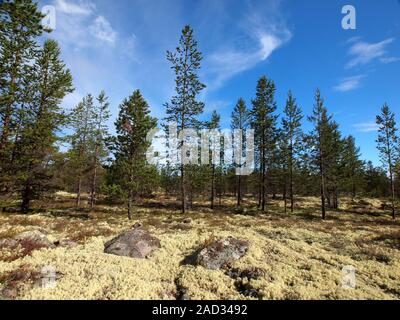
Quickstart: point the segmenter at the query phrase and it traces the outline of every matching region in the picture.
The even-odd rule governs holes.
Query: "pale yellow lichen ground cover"
[[[239,292],[235,286],[235,281],[223,271],[213,271],[189,265],[181,265],[182,260],[211,238],[231,236],[249,240],[252,246],[246,256],[234,263],[233,267],[243,270],[255,267],[265,270],[261,278],[251,281],[251,286],[257,290],[263,299],[400,299],[400,293],[400,223],[392,221],[376,209],[377,214],[338,212],[329,212],[329,219],[324,222],[320,220],[318,211],[309,204],[316,203],[317,199],[303,199],[310,211],[299,211],[294,215],[283,213],[277,201],[267,214],[236,215],[226,210],[212,214],[207,210],[194,212],[189,215],[193,222],[189,224],[183,223],[182,216],[166,209],[139,208],[134,221],[127,221],[123,208],[98,206],[88,219],[40,214],[25,216],[14,214],[0,214],[0,238],[8,238],[26,230],[39,230],[47,234],[52,241],[68,238],[80,242],[77,247],[38,250],[27,256],[11,261],[16,252],[5,249],[0,250],[0,275],[24,267],[39,271],[46,266],[52,266],[60,275],[55,288],[45,288],[29,283],[19,284],[18,299],[176,299],[178,278],[180,286],[187,289],[187,294],[193,299],[250,299]],[[144,226],[161,240],[161,249],[156,251],[147,259],[141,260],[103,254],[104,243],[122,231],[131,227],[136,221],[140,221]],[[349,265],[356,269],[356,289],[345,289],[342,285],[343,275],[342,268]]]

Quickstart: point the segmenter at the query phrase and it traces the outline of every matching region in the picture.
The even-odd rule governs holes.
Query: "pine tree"
[[[357,148],[354,137],[350,135],[344,140],[343,159],[343,166],[342,170],[344,177],[344,184],[349,186],[353,201],[357,194],[357,188],[361,183],[361,171],[362,173],[364,163],[360,159],[360,148]]]
[[[113,149],[115,160],[112,167],[115,179],[114,183],[117,184],[122,195],[127,200],[128,208],[128,218],[132,220],[133,200],[138,195],[150,185],[156,174],[156,169],[146,163],[146,153],[151,144],[146,138],[149,131],[157,126],[157,119],[151,117],[149,107],[139,90],[135,90],[129,98],[124,100],[120,107],[119,114],[115,124],[117,132],[117,136],[113,139]]]
[[[25,90],[24,83],[29,83],[31,74],[29,71],[31,62],[34,60],[38,50],[38,46],[36,40],[44,31],[41,25],[41,21],[44,17],[39,11],[36,3],[31,0],[5,0],[0,2],[0,175],[1,179],[0,188],[7,190],[8,188],[6,181],[6,171],[10,176],[13,164],[11,157],[13,146],[13,139],[17,135],[18,125],[17,127],[18,118],[24,117],[23,113],[23,107],[26,102]]]
[[[311,147],[311,155],[314,165],[318,168],[320,181],[320,189],[321,203],[322,219],[326,219],[326,194],[327,178],[329,166],[332,159],[332,152],[335,148],[335,146],[331,145],[332,139],[332,132],[335,131],[336,124],[332,122],[332,117],[328,115],[327,110],[321,97],[320,91],[318,88],[315,95],[315,102],[313,111],[313,115],[309,117],[309,121],[315,125],[310,137]]]
[[[68,137],[71,145],[70,156],[72,164],[76,172],[76,204],[79,208],[81,204],[81,199],[84,180],[90,170],[91,163],[90,152],[94,137],[95,127],[94,119],[96,119],[93,95],[89,94],[71,111],[69,118],[70,118],[70,125],[73,131],[73,133]]]
[[[397,131],[395,117],[394,113],[390,110],[389,106],[385,103],[381,110],[381,114],[376,117],[376,122],[379,127],[379,132],[377,140],[378,145],[377,147],[380,154],[381,160],[384,167],[389,174],[391,195],[391,206],[392,216],[394,220],[396,215],[395,202],[394,172],[395,165],[398,160],[398,144]]]
[[[266,187],[268,170],[276,148],[276,124],[277,116],[273,114],[276,110],[276,103],[274,97],[276,88],[274,82],[263,76],[258,81],[256,92],[256,98],[252,101],[253,107],[252,112],[251,110],[252,118],[251,125],[255,132],[255,142],[257,146],[258,154],[260,180],[259,183],[259,205],[262,211],[265,211],[266,203]]]
[[[302,151],[303,133],[301,129],[301,121],[303,118],[302,111],[298,106],[295,99],[289,90],[288,97],[284,111],[284,117],[282,120],[282,127],[285,150],[288,158],[287,161],[287,167],[289,178],[289,192],[291,204],[290,208],[293,214],[294,208],[294,184],[293,180],[294,172],[300,152]],[[286,182],[285,184],[285,191],[286,189]]]
[[[38,196],[48,188],[50,177],[48,173],[48,163],[51,159],[51,155],[55,150],[55,142],[58,140],[57,133],[65,122],[65,116],[60,104],[65,95],[73,91],[72,84],[72,76],[60,57],[61,54],[57,42],[52,40],[47,40],[38,55],[35,63],[32,68],[33,72],[27,84],[29,88],[29,97],[25,106],[27,111],[21,130],[20,137],[16,142],[15,153],[14,157],[17,164],[17,175],[18,183],[22,197],[22,210],[26,213],[29,209],[30,201]]]
[[[212,159],[211,164],[211,190],[210,203],[210,207],[213,211],[214,207],[214,202],[216,190],[215,188],[216,166],[216,164],[214,163],[216,159]],[[215,111],[213,111],[211,118],[211,119],[207,124],[207,128],[213,132],[214,132],[219,135],[220,125],[220,115]],[[214,141],[212,153],[212,155],[220,150],[215,144],[220,142],[220,140],[218,141]],[[221,156],[221,153],[217,154],[219,155],[215,155],[215,157]]]
[[[244,146],[243,137],[245,130],[247,130],[249,126],[250,114],[246,106],[246,104],[243,98],[240,98],[237,103],[232,113],[231,120],[231,130],[242,130],[242,141],[238,142],[241,144],[237,149],[242,150]],[[241,207],[242,195],[242,178],[241,174],[236,174],[236,183],[237,203],[237,207]],[[238,155],[234,154],[235,159],[240,159],[240,163],[236,163],[235,168],[239,168],[243,165],[241,164],[242,158],[242,154]]]
[[[192,129],[199,128],[199,122],[197,118],[203,111],[205,105],[201,102],[197,101],[197,96],[206,86],[200,82],[198,75],[202,58],[201,54],[197,48],[197,42],[194,38],[191,26],[185,26],[182,31],[178,47],[175,52],[167,51],[167,60],[172,64],[171,68],[175,71],[176,94],[169,103],[165,103],[167,117],[164,120],[171,123],[175,122],[177,125],[178,134],[183,130],[188,128]],[[181,211],[185,214],[186,208],[186,187],[185,166],[182,162],[180,165],[180,171],[181,207]],[[183,141],[179,141],[179,148],[182,150]],[[183,154],[180,159],[184,159]]]
[[[101,165],[101,161],[107,156],[107,152],[105,143],[108,136],[108,129],[106,124],[110,117],[108,98],[103,90],[96,99],[98,103],[94,108],[94,117],[93,121],[94,125],[93,153],[93,160],[92,177],[90,193],[90,207],[93,208],[96,198],[96,194],[98,173],[99,165]]]

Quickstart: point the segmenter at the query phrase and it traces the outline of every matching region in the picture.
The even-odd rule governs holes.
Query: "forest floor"
[[[58,247],[53,249],[25,248],[10,249],[0,246],[0,292],[13,291],[16,299],[177,299],[183,287],[190,299],[400,299],[400,219],[392,221],[381,200],[365,199],[354,202],[342,200],[340,211],[328,211],[326,221],[321,221],[317,198],[298,198],[295,214],[284,213],[282,201],[270,201],[267,213],[259,214],[252,203],[245,204],[249,209],[240,214],[234,211],[234,198],[224,198],[221,205],[214,211],[209,210],[206,203],[197,203],[197,208],[183,217],[176,208],[175,199],[158,197],[137,207],[133,222],[127,219],[125,207],[119,206],[97,205],[93,212],[86,209],[75,210],[71,194],[59,193],[52,201],[36,203],[37,212],[29,215],[14,213],[0,213],[0,239],[10,239],[23,232],[37,230],[45,234],[52,241],[68,239],[78,243],[75,247]],[[199,266],[183,265],[182,261],[211,239],[223,238],[228,236],[248,240],[250,244],[249,252],[231,266],[242,272],[248,270],[263,270],[256,279],[234,279],[229,272],[222,270],[212,271]],[[130,229],[138,221],[161,241],[161,248],[156,250],[146,259],[135,259],[104,254],[104,243],[124,231]],[[44,287],[37,284],[43,267],[50,267],[57,271],[56,287]],[[354,266],[356,274],[356,288],[343,287],[344,271],[345,266]]]

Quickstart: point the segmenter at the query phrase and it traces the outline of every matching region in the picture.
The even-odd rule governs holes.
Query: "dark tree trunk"
[[[98,150],[98,146],[96,146],[94,162],[93,172],[91,188],[90,203],[90,208],[93,208],[95,203],[96,191],[96,186],[98,163],[98,155],[99,151]]]
[[[284,179],[283,192],[284,208],[284,213],[287,213],[287,186],[286,175]]]
[[[32,190],[31,186],[29,182],[27,182],[24,190],[22,194],[22,199],[21,210],[23,214],[27,214],[29,212],[30,206],[30,202],[32,199]]]
[[[215,187],[215,166],[213,163],[212,168],[212,173],[211,190],[211,204],[210,206],[213,211],[214,207],[214,203]]]
[[[291,209],[291,213],[295,212],[294,211],[294,199],[293,176],[293,164],[291,164],[290,171],[290,195]]]
[[[241,205],[241,177],[242,176],[238,175],[237,180],[237,207],[240,207]]]
[[[76,206],[79,207],[81,203],[81,194],[82,184],[82,180],[81,176],[79,176],[78,181],[77,187],[77,191]]]
[[[181,174],[181,211],[182,214],[185,214],[186,210],[186,196],[185,179],[185,175],[184,164],[182,163],[180,168]]]

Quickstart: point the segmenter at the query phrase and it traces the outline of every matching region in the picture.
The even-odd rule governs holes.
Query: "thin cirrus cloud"
[[[69,14],[82,15],[87,16],[93,13],[95,6],[93,3],[87,2],[81,3],[79,4],[71,2],[68,2],[64,0],[56,0],[55,3],[58,12]]]
[[[207,62],[207,67],[209,75],[211,79],[211,84],[214,89],[220,88],[226,81],[243,72],[251,69],[261,62],[266,61],[274,52],[285,44],[291,39],[292,35],[290,31],[284,27],[282,27],[279,33],[273,31],[274,28],[266,29],[257,29],[252,32],[247,34],[247,36],[252,44],[247,50],[241,50],[233,48],[223,48],[211,54]]]
[[[96,6],[93,2],[87,1],[82,1],[78,2],[69,0],[56,0],[53,2],[56,9],[57,15],[57,21],[55,33],[57,39],[66,45],[76,48],[82,48],[95,45],[104,44],[112,46],[114,45],[118,35],[116,31],[112,27],[110,22],[103,16],[96,13]]]
[[[368,122],[364,123],[354,124],[353,126],[356,130],[357,131],[363,133],[369,133],[378,131],[379,127],[376,123],[372,122]]]
[[[94,21],[91,27],[90,28],[91,33],[98,39],[103,42],[107,43],[111,45],[114,45],[116,40],[117,34],[112,27],[110,23],[107,19],[102,16],[98,16]]]
[[[345,67],[348,68],[352,68],[358,66],[365,65],[374,61],[378,59],[383,62],[382,60],[388,59],[386,63],[393,58],[387,56],[387,46],[393,42],[395,38],[388,38],[388,39],[375,43],[370,43],[366,42],[356,39],[352,45],[349,50],[349,54],[352,58]]]
[[[345,78],[341,80],[339,84],[334,87],[334,90],[340,92],[346,92],[351,91],[357,89],[361,86],[361,80],[366,76],[362,75],[358,75],[360,76],[354,76]]]

